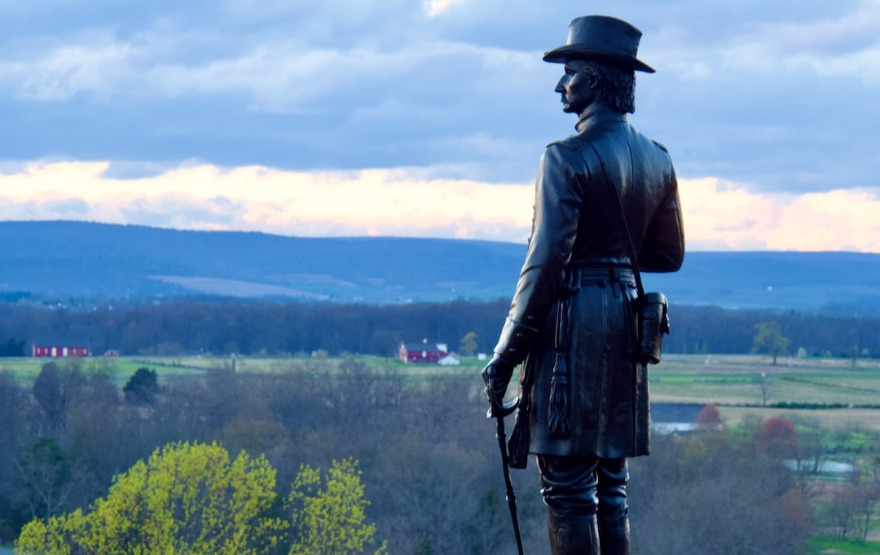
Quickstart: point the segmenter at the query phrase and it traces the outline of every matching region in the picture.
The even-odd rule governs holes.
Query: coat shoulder
[[[582,149],[589,143],[582,135],[572,135],[571,136],[549,143],[546,148],[558,147],[556,146],[572,151],[577,151]]]
[[[664,152],[668,154],[669,152],[668,148],[663,144],[655,140],[651,141]]]

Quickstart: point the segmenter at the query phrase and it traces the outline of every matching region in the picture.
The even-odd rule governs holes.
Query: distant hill
[[[457,240],[394,238],[296,238],[249,232],[184,231],[144,227],[77,222],[0,222],[0,299],[12,300],[29,295],[36,300],[113,299],[139,301],[157,298],[200,295],[228,297],[285,299],[310,302],[365,303],[442,302],[453,300],[484,301],[510,297],[525,253],[526,244]],[[665,291],[673,303],[721,305],[730,308],[768,308],[829,311],[850,314],[880,314],[880,254],[773,252],[690,252],[680,273],[645,275],[646,288]]]

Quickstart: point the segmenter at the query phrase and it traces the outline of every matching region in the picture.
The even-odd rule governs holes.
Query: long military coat
[[[578,268],[630,267],[628,250],[612,195],[605,196],[598,188],[613,185],[618,191],[642,271],[667,272],[679,269],[684,257],[684,240],[676,176],[666,149],[637,132],[621,113],[609,112],[582,116],[576,135],[549,145],[542,157],[537,178],[533,230],[509,314],[495,352],[514,364],[523,361],[529,405],[519,417],[529,417],[530,453],[566,456],[627,457],[648,454],[650,422],[646,365],[636,361],[633,304],[637,294],[634,285],[595,280],[570,292],[565,354],[569,375],[571,434],[565,439],[550,437],[547,426],[552,370],[557,349],[554,339],[560,296],[568,294],[562,278]]]

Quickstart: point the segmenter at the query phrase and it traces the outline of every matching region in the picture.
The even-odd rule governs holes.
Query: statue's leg
[[[627,461],[624,457],[613,459],[599,459],[597,467],[598,523],[599,532],[602,549],[602,555],[629,555],[629,529],[628,508],[626,500],[626,488],[629,477],[628,472]]]
[[[598,501],[597,494],[597,458],[561,457],[538,455],[538,464],[541,474],[542,494],[548,510],[548,529],[552,555],[600,555],[600,550],[596,514]]]

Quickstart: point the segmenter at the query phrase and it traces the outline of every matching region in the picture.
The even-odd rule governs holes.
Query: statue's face
[[[585,63],[580,60],[569,60],[564,63],[564,74],[557,84],[555,91],[561,94],[564,112],[580,114],[585,109],[592,104],[595,98],[595,92],[591,86],[591,78],[586,69]]]

